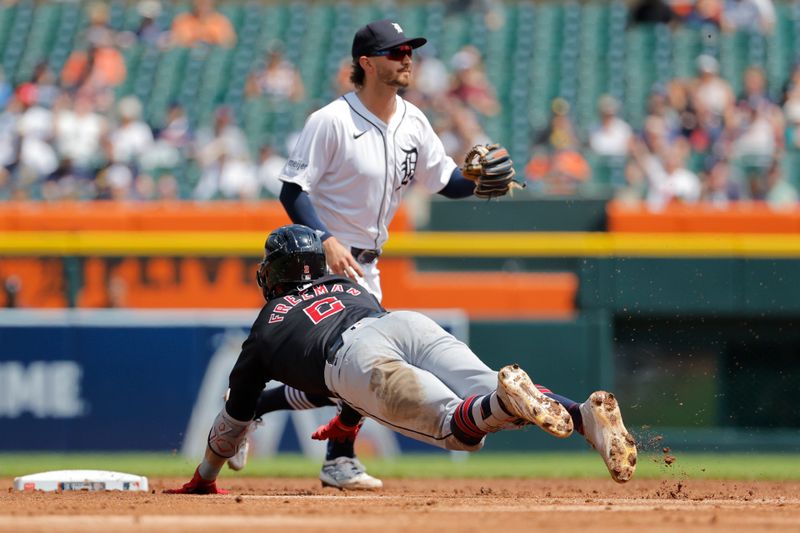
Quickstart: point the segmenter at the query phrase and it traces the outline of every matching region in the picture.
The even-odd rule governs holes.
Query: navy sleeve
[[[300,186],[294,183],[283,182],[279,198],[286,211],[293,223],[301,224],[322,232],[321,240],[323,241],[332,236],[325,224],[321,221],[312,204],[308,193],[302,190]]]
[[[475,182],[469,180],[464,177],[459,167],[456,167],[453,171],[447,184],[438,194],[440,194],[448,198],[454,199],[463,198],[473,195],[475,187]]]

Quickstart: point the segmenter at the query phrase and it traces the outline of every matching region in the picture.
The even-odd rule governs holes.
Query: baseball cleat
[[[613,394],[603,391],[596,391],[590,395],[589,399],[579,406],[583,422],[583,431],[586,439],[601,455],[614,481],[624,483],[631,479],[636,468],[637,456],[636,442],[624,426],[619,408],[618,402]]]
[[[253,443],[253,432],[263,423],[259,417],[249,423],[251,424],[247,428],[247,433],[234,456],[228,458],[228,468],[238,471],[243,469],[247,464],[247,460],[250,456],[250,447]],[[226,400],[228,399],[226,394]]]
[[[241,471],[246,465],[248,460],[251,441],[251,434],[262,422],[260,418],[256,418],[250,425],[247,430],[245,438],[240,445],[235,454],[226,461],[229,468],[235,471]],[[227,388],[222,401],[227,402],[230,396],[230,388]]]
[[[561,438],[569,437],[573,431],[573,423],[572,418],[566,409],[559,403],[540,392],[524,370],[516,364],[503,367],[498,373],[498,381],[497,396],[511,413],[538,426],[552,435]]]
[[[230,469],[236,471],[241,471],[246,466],[249,454],[250,442],[249,434],[241,444],[235,455],[231,457],[227,460],[227,464]]]
[[[341,489],[354,490],[370,490],[381,489],[383,485],[382,481],[367,474],[364,466],[357,458],[343,457],[339,457],[332,460],[326,460],[323,464],[320,474],[320,478],[323,487],[333,487]]]
[[[245,438],[240,445],[235,455],[234,455],[227,460],[227,464],[229,468],[235,471],[241,471],[246,466],[249,456],[252,439],[252,433],[256,430],[258,426],[262,425],[261,419],[255,419],[249,426]]]

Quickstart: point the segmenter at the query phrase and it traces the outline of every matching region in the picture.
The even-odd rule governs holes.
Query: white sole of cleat
[[[378,490],[383,489],[383,484],[381,480],[368,475],[362,479],[354,480],[343,483],[338,483],[334,480],[322,475],[320,477],[321,484],[323,488],[327,487],[340,489],[341,490],[359,490],[363,491]]]
[[[341,486],[323,481],[321,479],[321,486],[324,488],[334,488],[342,490],[349,490],[366,491],[381,490],[383,487],[382,483],[380,484],[358,484],[345,486]]]
[[[230,469],[236,471],[241,471],[246,465],[249,457],[250,441],[249,434],[235,455],[228,459],[227,464]]]
[[[591,413],[595,427],[594,436],[598,433],[597,429],[601,429],[598,443],[593,443],[587,438],[588,442],[601,454],[612,477],[617,483],[625,483],[632,478],[636,468],[637,460],[637,449],[635,440],[626,429],[624,425],[618,403],[613,394],[603,391],[593,392],[581,410],[584,421],[584,428],[587,428],[587,414]]]
[[[540,392],[525,371],[521,369],[518,365],[514,364],[502,368],[498,373],[498,397],[513,414],[538,426],[549,434],[561,438],[569,437],[573,431],[573,423],[572,418],[566,409],[559,403]]]

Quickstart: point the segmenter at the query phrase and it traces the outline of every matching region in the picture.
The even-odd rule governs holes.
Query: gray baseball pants
[[[457,405],[468,396],[489,394],[497,388],[497,373],[484,364],[465,344],[458,340],[425,315],[410,311],[396,311],[378,318],[368,317],[356,323],[343,333],[343,344],[325,368],[325,382],[330,390],[357,411],[404,435],[445,449],[474,451],[483,447],[483,441],[473,446],[462,443],[453,436],[450,429],[450,421]]]

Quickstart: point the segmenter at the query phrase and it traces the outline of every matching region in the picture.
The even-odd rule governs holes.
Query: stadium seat
[[[494,4],[504,25],[496,31],[480,9],[460,9],[443,1],[379,4],[351,1],[279,0],[275,2],[228,0],[217,4],[237,31],[237,45],[231,49],[148,49],[139,43],[122,49],[129,76],[115,91],[117,98],[133,93],[142,100],[150,125],[160,127],[169,104],[176,100],[185,105],[193,125],[207,124],[217,105],[228,104],[241,119],[253,150],[269,137],[285,135],[301,126],[310,108],[334,97],[330,81],[349,48],[353,31],[367,21],[386,16],[403,20],[407,33],[427,36],[430,46],[445,63],[465,44],[475,45],[489,59],[484,64],[502,107],[498,116],[480,118],[488,137],[508,145],[521,161],[527,158],[532,133],[548,125],[553,98],[564,97],[570,102],[576,126],[583,137],[597,117],[598,96],[608,92],[625,103],[621,114],[635,128],[641,127],[652,86],[696,75],[695,60],[701,52],[719,58],[722,74],[739,94],[744,70],[753,63],[765,67],[771,96],[777,100],[800,51],[800,1],[775,1],[777,17],[774,33],[765,35],[748,31],[724,32],[713,26],[628,25],[629,3],[624,0],[569,0],[561,2],[528,0]],[[86,28],[88,0],[62,2],[30,0],[7,1],[0,10],[0,58],[6,77],[16,84],[27,80],[38,62],[46,59],[57,76]],[[268,48],[277,41],[283,45],[287,59],[298,67],[306,87],[306,101],[278,108],[245,101],[245,86],[249,74],[263,65]],[[140,22],[137,0],[108,0],[109,23],[113,29],[134,31]],[[176,14],[189,8],[191,0],[162,1],[158,24],[167,29]],[[612,186],[618,170],[593,160],[596,184]],[[796,167],[797,155],[789,152],[782,163],[787,170]],[[753,167],[747,161],[736,163],[743,169]],[[694,155],[691,160],[696,165],[702,156]]]
[[[125,81],[117,87],[116,92],[117,99],[132,93],[133,80],[136,79],[144,47],[137,42],[126,49],[122,50],[123,56],[125,62],[127,74]]]
[[[38,5],[34,11],[27,40],[24,48],[20,57],[17,75],[20,80],[28,80],[37,64],[49,55],[50,47],[53,42],[60,13],[60,4],[43,3]]]
[[[0,53],[4,50],[7,39],[16,14],[16,4],[11,4],[3,7],[0,11]]]
[[[585,155],[592,169],[592,179],[583,188],[584,192],[590,192],[595,195],[600,194],[611,195],[613,191],[623,187],[626,183],[625,176],[625,168],[627,161],[625,157],[607,156],[601,156],[588,151]]]
[[[680,27],[675,30],[672,49],[673,59],[673,75],[678,78],[688,79],[696,74],[695,59],[700,53],[700,43],[701,37],[699,31],[684,27]]]
[[[56,75],[59,75],[71,51],[81,18],[81,11],[80,6],[72,3],[63,3],[61,6],[61,16],[58,26],[55,30],[54,40],[52,44],[49,60],[50,65]]]
[[[785,152],[781,166],[786,180],[797,189],[800,190],[800,151],[798,150],[790,149]]]
[[[23,0],[17,4],[15,16],[13,20],[3,52],[3,68],[7,78],[17,83],[21,83],[27,80],[17,72],[20,61],[25,50],[26,43],[34,15],[34,6],[32,1],[28,0]]]

